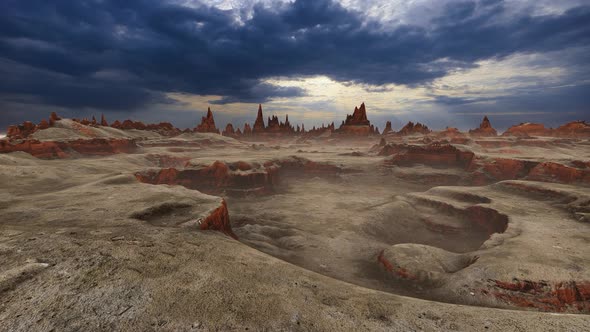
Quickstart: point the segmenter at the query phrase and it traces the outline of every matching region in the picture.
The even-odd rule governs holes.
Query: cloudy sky
[[[576,119],[590,120],[590,3],[586,0],[482,0],[474,1],[452,0],[166,0],[1,0],[0,8],[0,128],[27,120],[39,121],[53,110],[66,117],[84,117],[104,113],[109,120],[130,118],[147,122],[169,121],[180,127],[193,127],[210,105],[218,124],[253,122],[258,103],[262,103],[266,114],[289,115],[291,120],[308,126],[335,121],[338,125],[361,101],[366,103],[370,120],[381,128],[388,119],[399,129],[408,120],[421,121],[433,128],[443,128],[448,125],[465,129],[476,126],[486,113],[499,129],[524,121],[542,122],[551,126]]]

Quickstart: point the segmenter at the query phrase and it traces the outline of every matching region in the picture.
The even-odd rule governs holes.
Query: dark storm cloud
[[[234,13],[203,5],[192,8],[155,0],[78,0],[4,0],[0,5],[0,69],[12,76],[0,84],[1,94],[29,96],[36,102],[70,108],[87,107],[106,109],[138,109],[155,102],[166,102],[165,91],[222,96],[216,103],[245,102],[262,102],[274,97],[302,96],[306,92],[300,88],[284,88],[261,82],[265,77],[284,76],[326,75],[338,81],[375,85],[391,83],[413,85],[424,84],[458,69],[471,68],[476,61],[507,56],[519,52],[543,52],[588,45],[590,36],[590,6],[574,8],[562,14],[533,17],[523,14],[507,19],[499,19],[505,11],[502,1],[462,1],[448,6],[426,27],[405,25],[388,27],[366,20],[362,13],[351,11],[330,0],[301,0],[272,7],[255,6],[251,17],[239,23]],[[122,73],[115,77],[103,73]]]

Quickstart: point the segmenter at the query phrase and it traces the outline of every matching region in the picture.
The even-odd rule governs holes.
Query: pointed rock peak
[[[108,123],[104,115],[105,114],[101,114],[101,125],[104,126],[108,126]]]
[[[212,118],[213,116],[212,112],[210,108],[211,107],[208,107],[207,118]]]
[[[484,116],[484,117],[481,124],[480,123],[480,128],[490,128],[492,127],[490,122],[487,116]]]
[[[62,119],[57,115],[57,113],[56,112],[51,112],[50,116],[50,120],[53,121],[57,121]]]

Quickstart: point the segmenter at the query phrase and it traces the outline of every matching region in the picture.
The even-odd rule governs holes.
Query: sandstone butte
[[[337,132],[338,134],[350,136],[368,136],[376,134],[379,134],[378,130],[371,124],[367,117],[366,111],[366,107],[363,102],[359,107],[355,107],[352,115],[348,114],[346,118],[338,129]]]

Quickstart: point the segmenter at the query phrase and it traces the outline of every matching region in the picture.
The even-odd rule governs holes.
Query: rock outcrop
[[[389,133],[393,132],[392,125],[391,121],[387,121],[386,124],[386,125],[382,133],[382,135],[385,135]]]
[[[423,135],[429,134],[431,131],[426,125],[419,123],[419,122],[415,124],[411,121],[410,120],[399,132],[398,130],[397,135],[404,136],[414,135],[418,134]]]
[[[201,222],[199,226],[200,230],[213,230],[221,232],[237,240],[239,240],[237,236],[233,231],[231,227],[230,221],[229,214],[225,200],[222,200],[222,205],[213,211]]]
[[[290,136],[298,133],[295,128],[289,121],[288,113],[285,117],[285,121],[283,122],[279,120],[278,116],[274,115],[268,118],[266,126],[264,121],[261,104],[259,104],[257,116],[252,128],[249,124],[245,124],[243,133],[245,137],[246,136],[254,135],[258,137],[265,137],[274,138],[279,137]]]
[[[55,112],[52,112],[48,120],[42,119],[40,123],[36,125],[30,121],[26,121],[19,125],[12,125],[8,127],[7,131],[6,136],[9,140],[16,139],[25,139],[37,131],[47,129],[54,126],[56,121],[62,120]]]
[[[0,141],[0,153],[7,153],[20,151],[28,153],[35,157],[42,159],[67,158],[76,153],[83,155],[100,156],[122,153],[132,153],[137,149],[137,145],[134,140],[122,139],[109,139],[95,138],[93,139],[81,139],[69,141],[48,141],[28,140],[14,144],[8,141]]]
[[[222,133],[223,136],[233,137],[237,137],[238,136],[235,130],[234,129],[233,125],[230,123],[229,122],[226,126],[225,130]]]
[[[251,136],[253,132],[251,127],[247,122],[244,126],[243,135],[246,136]]]
[[[405,167],[419,164],[437,168],[458,168],[466,172],[458,182],[469,185],[486,185],[500,181],[509,180],[525,179],[534,181],[551,182],[567,184],[573,184],[590,185],[590,168],[583,162],[575,161],[567,165],[555,162],[542,162],[519,159],[505,158],[494,158],[475,155],[473,152],[459,149],[452,145],[435,142],[427,145],[396,144],[392,143],[379,147],[378,156],[393,156],[385,161],[385,165],[393,165]]]
[[[135,121],[128,119],[122,122],[115,120],[110,126],[110,127],[123,130],[144,130],[156,132],[164,136],[174,136],[180,134],[181,130],[177,128],[168,122],[163,122],[156,124],[145,124],[140,121]]]
[[[181,185],[187,188],[197,190],[209,194],[220,194],[224,192],[230,195],[239,196],[250,194],[268,194],[273,192],[273,186],[278,183],[278,175],[276,170],[256,164],[251,164],[244,162],[226,163],[217,161],[208,166],[198,165],[187,165],[187,168],[181,170],[174,168],[170,168],[158,170],[149,170],[135,174],[137,179],[141,182],[155,184]]]
[[[252,133],[255,134],[263,133],[264,132],[266,127],[264,122],[261,103],[259,106],[256,120],[252,128]],[[244,133],[246,130],[245,128]]]
[[[336,132],[345,136],[367,136],[375,134],[375,129],[370,123],[367,117],[365,104],[363,102],[359,107],[355,107],[352,115],[348,114],[345,121],[344,120],[339,128]]]
[[[590,282],[586,281],[567,281],[551,283],[544,281],[521,280],[516,278],[510,281],[490,280],[490,287],[493,291],[484,290],[484,294],[490,294],[499,300],[518,307],[541,309],[542,311],[561,312],[574,310],[585,313],[590,312]]]
[[[467,136],[456,128],[452,127],[447,127],[446,129],[437,133],[436,136],[437,138],[446,140],[451,143],[456,144],[467,144],[470,140]]]
[[[56,112],[52,112],[50,115],[49,122],[50,126],[52,126],[56,123],[54,122],[61,120],[61,117],[58,116]]]
[[[157,185],[161,184],[180,185],[190,189],[194,189],[209,194],[218,194],[225,193],[231,196],[258,195],[265,195],[273,193],[281,178],[295,174],[299,176],[331,176],[338,175],[342,170],[337,166],[325,163],[319,163],[293,156],[292,157],[268,161],[262,164],[241,161],[230,163],[217,161],[209,166],[185,164],[185,169],[167,168],[156,170],[148,170],[135,173],[136,178],[141,182]]]
[[[352,125],[356,126],[365,125],[370,125],[370,123],[368,119],[367,118],[366,112],[366,108],[364,103],[362,103],[359,108],[355,107],[355,108],[352,115],[347,115],[344,125]]]
[[[204,118],[203,116],[201,122],[194,130],[195,132],[204,133],[215,133],[219,134],[219,131],[216,126],[215,123],[214,119],[213,114],[210,108],[208,108],[207,114]]]
[[[474,153],[469,151],[463,151],[449,144],[444,144],[435,143],[425,146],[401,144],[386,144],[378,154],[383,156],[390,155],[394,156],[386,163],[402,166],[411,166],[417,164],[421,164],[436,167],[456,167],[465,169],[469,167],[474,157]]]
[[[309,131],[305,132],[304,133],[304,128],[301,133],[306,137],[332,136],[331,135],[331,133],[335,132],[335,126],[333,122],[331,124],[326,126],[327,125],[323,124],[319,127],[317,127],[313,126]]]
[[[557,137],[580,138],[590,138],[590,125],[584,121],[575,121],[563,125],[553,130],[553,136]]]
[[[101,120],[100,125],[103,126],[109,126],[109,125],[104,115],[105,114],[101,114]]]
[[[512,126],[505,131],[502,135],[503,136],[529,137],[530,136],[551,136],[551,129],[546,128],[543,124],[533,123],[522,123],[518,125]]]
[[[497,132],[492,126],[487,116],[484,116],[484,117],[479,127],[480,128],[473,129],[469,131],[469,134],[473,136],[486,137],[493,137],[497,136]]]

